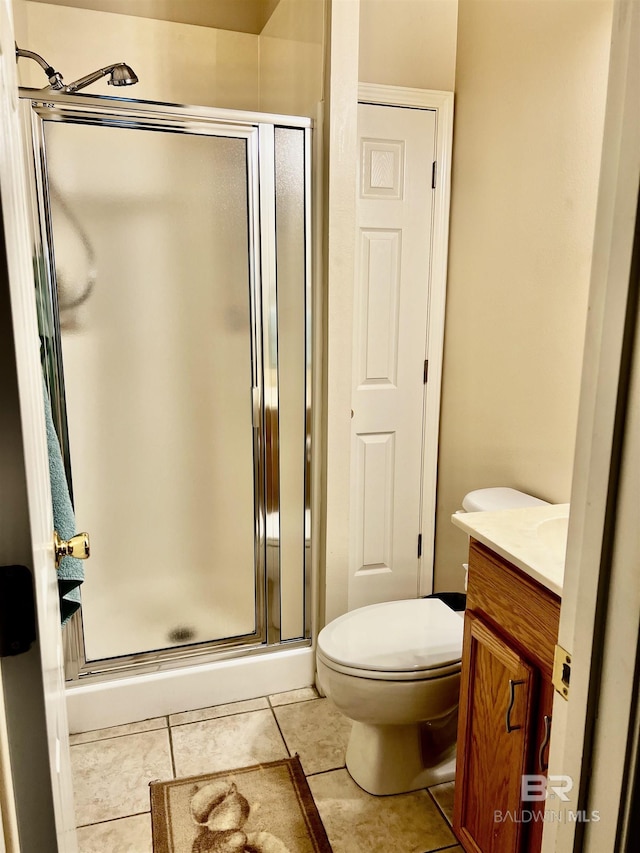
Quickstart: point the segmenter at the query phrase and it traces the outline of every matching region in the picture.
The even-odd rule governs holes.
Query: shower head
[[[74,93],[98,80],[102,77],[110,75],[110,79],[107,81],[109,85],[120,86],[132,85],[138,82],[138,77],[130,67],[124,63],[115,63],[93,72],[63,87],[63,91],[67,93]]]
[[[109,85],[118,86],[123,86],[132,85],[138,82],[138,78],[134,71],[129,66],[124,63],[120,63],[112,67],[111,74],[111,78],[108,82]]]
[[[138,78],[134,71],[126,63],[116,63],[97,70],[69,84],[65,84],[61,74],[54,69],[39,55],[31,51],[20,49],[16,46],[16,61],[21,56],[35,61],[43,68],[49,79],[50,86],[46,87],[69,94],[74,93],[95,82],[102,77],[109,75],[108,85],[121,86],[133,85],[138,82]]]

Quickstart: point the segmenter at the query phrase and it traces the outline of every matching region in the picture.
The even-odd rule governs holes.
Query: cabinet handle
[[[519,725],[512,725],[510,718],[511,713],[515,700],[515,686],[524,684],[525,682],[521,680],[517,681],[510,679],[509,684],[510,693],[509,704],[506,713],[505,721],[506,725],[506,731],[508,734],[523,727]]]
[[[548,768],[548,763],[544,759],[544,753],[550,739],[551,716],[545,714],[544,719],[544,737],[539,749],[538,760],[540,773],[545,772]]]

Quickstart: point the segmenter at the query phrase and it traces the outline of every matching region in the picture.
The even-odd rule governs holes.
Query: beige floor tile
[[[144,814],[111,821],[104,823],[82,827],[77,830],[79,853],[133,853],[152,853],[152,839],[150,815]]]
[[[158,779],[169,779],[173,777],[170,753],[168,730],[156,730],[72,746],[71,752],[77,825],[91,824],[137,814],[150,809],[148,782]]]
[[[405,853],[425,853],[454,845],[456,840],[434,803],[425,790],[396,796],[374,797],[366,793],[354,783],[347,771],[343,769],[308,777],[308,781],[332,846],[334,853],[388,853],[394,851]]]
[[[70,735],[70,745],[74,745],[116,737],[124,735],[137,733],[161,729],[167,727],[167,717],[159,717],[133,723],[75,734]]]
[[[428,789],[450,824],[452,824],[453,820],[454,794],[455,787],[454,782],[447,782],[432,787]]]
[[[313,686],[303,688],[271,695],[268,697],[270,702],[273,707],[310,700],[318,698],[318,694]]]
[[[237,768],[287,757],[288,753],[270,709],[252,712],[179,726],[172,728],[172,739],[177,778]]]
[[[214,706],[207,708],[170,715],[169,719],[170,725],[179,725],[197,722],[252,711],[270,708],[266,698],[259,698]]]
[[[345,752],[352,723],[341,714],[328,699],[318,699],[275,708],[274,712],[290,752],[299,754],[303,768],[306,774],[322,772],[345,766]]]

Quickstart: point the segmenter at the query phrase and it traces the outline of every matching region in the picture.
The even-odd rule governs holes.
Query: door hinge
[[[564,699],[568,700],[569,694],[572,656],[561,646],[556,644],[554,654],[552,682],[555,689]]]
[[[432,189],[436,189],[437,173],[437,162],[433,160],[432,167]]]
[[[419,559],[422,555],[422,535],[421,532],[418,536],[418,542],[417,555]]]
[[[427,385],[428,379],[428,371],[429,363],[427,359],[424,360],[423,375],[423,383]]]

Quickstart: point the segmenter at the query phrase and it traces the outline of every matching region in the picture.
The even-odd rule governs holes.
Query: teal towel
[[[58,437],[54,426],[50,400],[46,385],[43,381],[46,426],[54,526],[62,540],[67,540],[76,534],[75,520]],[[57,570],[62,624],[64,625],[80,607],[81,601],[79,588],[84,579],[83,562],[75,557],[63,557]]]

